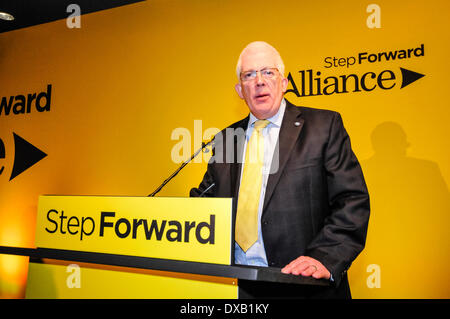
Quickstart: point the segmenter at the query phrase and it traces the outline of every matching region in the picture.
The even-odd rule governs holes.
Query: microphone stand
[[[184,167],[196,157],[199,153],[213,142],[213,139],[212,139],[206,143],[202,142],[202,146],[193,154],[191,156],[189,159],[182,163],[180,167],[176,170],[156,189],[147,197],[154,197],[163,187],[181,171]]]

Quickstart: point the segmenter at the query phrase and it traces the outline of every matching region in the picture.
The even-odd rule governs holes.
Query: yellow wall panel
[[[383,82],[396,85],[389,90],[378,86],[374,90],[299,97],[290,91],[285,97],[294,104],[335,110],[341,113],[355,152],[361,162],[371,197],[372,209],[366,248],[350,268],[350,280],[353,296],[357,298],[449,298],[449,242],[448,238],[450,163],[448,92],[450,2],[443,0],[376,1],[380,10],[381,28],[368,28],[367,23],[369,2],[359,1],[219,1],[153,0],[81,16],[81,29],[68,29],[64,20],[0,34],[0,98],[44,92],[52,84],[50,111],[7,115],[0,113],[0,138],[5,147],[5,158],[0,158],[0,221],[0,244],[33,248],[38,196],[43,194],[110,195],[144,196],[152,192],[179,164],[171,160],[171,150],[178,141],[170,140],[175,128],[188,128],[194,141],[194,120],[201,120],[203,133],[209,127],[223,128],[246,115],[247,108],[234,91],[236,60],[243,47],[250,41],[265,40],[278,49],[295,84],[301,89],[300,71],[310,69],[321,73],[322,89],[325,78],[354,74],[360,78],[368,72],[379,74],[387,69],[394,73],[395,80]],[[9,182],[15,158],[14,132],[47,154],[45,158]],[[327,68],[326,58],[358,57],[360,53],[374,54],[419,48],[423,43],[424,55]],[[164,196],[187,196],[190,188],[198,184],[206,167],[204,161],[187,166],[159,195]],[[0,264],[0,296],[21,296],[26,277],[26,261],[17,267],[18,277],[8,275],[8,262],[2,257]],[[401,89],[403,77],[400,68],[426,75]],[[367,77],[369,86],[377,81]],[[11,281],[20,288],[11,289]]]

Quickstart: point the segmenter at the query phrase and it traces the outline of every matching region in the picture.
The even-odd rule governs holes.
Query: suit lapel
[[[278,142],[274,154],[274,158],[272,161],[272,168],[277,162],[275,156],[278,156],[278,170],[273,169],[274,173],[269,175],[264,201],[263,214],[278,182],[299,136],[304,124],[304,120],[301,116],[301,110],[286,100],[286,108],[279,134]],[[231,185],[230,195],[236,199],[238,198],[238,195],[240,176],[242,165],[242,153],[245,140],[245,134],[238,134],[234,139],[234,159],[230,166],[230,187]],[[232,127],[235,129],[241,128],[245,132],[248,125],[249,117],[247,117],[237,123]],[[295,125],[297,121],[300,125]]]
[[[238,195],[240,176],[242,165],[243,148],[245,140],[245,133],[247,129],[249,119],[249,115],[247,117],[237,123],[232,129],[238,130],[242,130],[243,134],[239,134],[233,135],[234,140],[233,142],[234,148],[233,152],[234,156],[233,160],[230,166],[230,170],[231,196],[237,199]],[[239,132],[240,131],[234,131]]]
[[[274,190],[283,172],[285,166],[298,139],[304,123],[304,119],[300,116],[301,112],[300,108],[296,107],[286,100],[286,108],[279,134],[278,142],[273,155],[271,171],[275,173],[269,175],[266,190],[263,209],[263,214],[270,200]],[[276,156],[278,156],[278,169],[276,169]]]

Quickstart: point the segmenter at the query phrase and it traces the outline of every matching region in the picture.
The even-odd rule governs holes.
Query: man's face
[[[264,77],[261,72],[257,72],[255,78],[247,81],[240,81],[240,83],[236,84],[235,88],[240,98],[245,100],[251,112],[259,119],[266,119],[271,117],[277,113],[284,93],[287,89],[288,81],[281,73],[275,71],[275,75],[272,79]],[[259,71],[266,68],[276,68],[276,54],[267,48],[262,47],[260,48],[252,48],[245,51],[241,58],[241,73],[248,71]]]

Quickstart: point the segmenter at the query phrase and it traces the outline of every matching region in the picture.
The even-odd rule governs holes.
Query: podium
[[[30,257],[26,294],[26,298],[65,298],[141,298],[164,299],[239,299],[239,281],[285,285],[316,286],[329,286],[329,281],[306,277],[282,274],[279,268],[233,265],[233,237],[232,198],[107,197],[103,196],[40,196],[39,201],[36,228],[36,249],[0,247],[0,253],[26,255]]]

